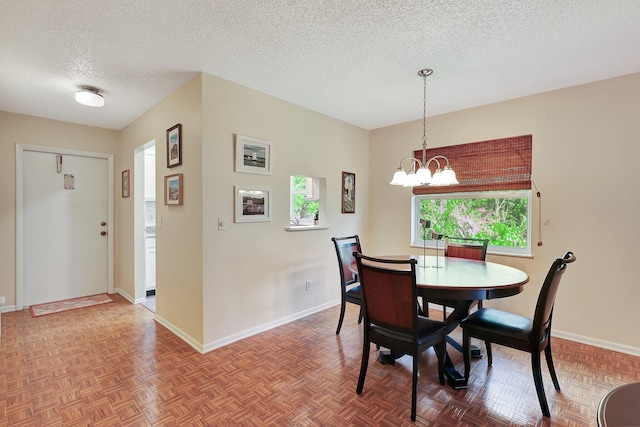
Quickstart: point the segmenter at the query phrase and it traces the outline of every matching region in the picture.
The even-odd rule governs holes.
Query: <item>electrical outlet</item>
[[[307,291],[311,290],[311,282],[310,280],[306,280],[306,289]]]

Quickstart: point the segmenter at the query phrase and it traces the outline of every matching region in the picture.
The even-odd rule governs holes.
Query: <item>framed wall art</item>
[[[271,190],[263,188],[247,188],[235,187],[235,222],[252,222],[271,221]]]
[[[129,184],[130,186],[130,170],[128,169],[123,171],[122,172],[122,197],[125,198],[129,197],[130,193],[129,188],[130,190]]]
[[[272,175],[271,164],[271,142],[255,138],[240,135],[236,135],[236,172],[242,172]]]
[[[183,205],[183,174],[175,174],[173,175],[165,176],[164,181],[164,205]]]
[[[355,213],[355,189],[356,191],[355,178],[356,178],[354,173],[346,172],[342,172],[342,213]]]
[[[167,130],[166,132],[167,146],[166,148],[167,152],[167,168],[170,168],[178,166],[182,164],[182,147],[181,124],[177,124]]]

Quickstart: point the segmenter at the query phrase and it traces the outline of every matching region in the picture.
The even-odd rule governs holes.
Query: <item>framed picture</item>
[[[166,146],[167,153],[167,168],[170,168],[178,166],[182,164],[182,145],[181,128],[181,124],[177,124],[166,130],[167,148]]]
[[[247,188],[235,187],[235,222],[252,222],[271,221],[271,204],[270,189],[260,188]]]
[[[242,172],[272,175],[271,164],[271,143],[267,141],[240,135],[236,135],[236,172]]]
[[[175,174],[173,175],[165,176],[164,181],[165,181],[164,190],[164,205],[183,205],[183,174]]]
[[[342,171],[342,213],[355,213],[355,192],[356,188],[355,183],[355,174],[353,173]]]
[[[122,172],[122,197],[124,198],[128,198],[130,194],[130,170],[128,169],[123,171]]]

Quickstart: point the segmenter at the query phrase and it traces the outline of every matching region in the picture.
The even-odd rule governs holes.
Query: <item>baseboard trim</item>
[[[240,340],[277,327],[324,310],[339,304],[341,301],[332,301],[322,305],[305,310],[259,326],[255,327],[203,345],[168,321],[160,316],[156,314],[154,319],[192,347],[197,351],[203,354]],[[640,348],[630,346],[589,337],[553,329],[553,336],[559,338],[568,340],[583,344],[606,349],[638,357],[640,357]],[[144,301],[144,299],[136,300],[119,288],[114,290],[134,305]],[[0,313],[6,313],[16,311],[16,305],[0,306]],[[430,309],[438,310],[438,306],[430,307]]]
[[[287,316],[279,319],[229,336],[212,342],[205,345],[203,349],[204,354],[232,343],[283,325],[308,316],[334,306],[340,304],[340,300],[336,300]]]
[[[552,332],[554,337],[568,340],[596,347],[598,347],[614,351],[640,357],[640,348],[634,347],[593,338],[571,333],[554,330]]]
[[[164,318],[156,314],[155,313],[154,319],[156,322],[170,330],[173,333],[194,349],[200,353],[204,355],[203,347],[200,343],[188,334],[183,331]]]

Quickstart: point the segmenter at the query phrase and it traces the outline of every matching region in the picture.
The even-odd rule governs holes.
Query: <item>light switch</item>
[[[227,226],[226,219],[225,217],[219,217],[218,220],[218,230],[221,231],[225,231],[227,230]]]
[[[156,224],[156,228],[158,229],[162,229],[162,217],[160,216],[158,216]]]

